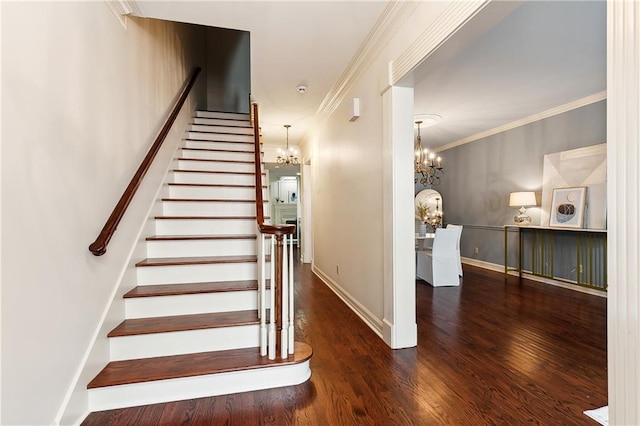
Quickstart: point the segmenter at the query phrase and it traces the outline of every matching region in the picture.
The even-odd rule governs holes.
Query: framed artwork
[[[586,187],[568,187],[566,188],[554,188],[553,191],[550,213],[549,227],[583,228],[586,205]]]

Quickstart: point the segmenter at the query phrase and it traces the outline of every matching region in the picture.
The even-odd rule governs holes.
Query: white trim
[[[433,150],[440,152],[484,138],[535,122],[560,114],[607,99],[607,91],[605,90],[576,100],[518,120],[472,135],[444,145]]]
[[[340,77],[324,98],[317,111],[318,116],[329,116],[342,102],[361,74],[379,52],[388,42],[411,13],[418,6],[418,2],[412,2],[392,0],[388,4],[357,51],[353,58],[347,66]]]
[[[138,5],[135,0],[105,0],[104,2],[117,20],[126,31],[127,29],[127,23],[128,25],[127,16],[130,15],[143,16]]]
[[[396,84],[422,62],[447,40],[470,19],[489,3],[489,0],[468,0],[466,1],[456,1],[450,2],[443,12],[434,21],[399,57],[392,62],[391,66],[390,79],[389,84],[392,85]]]
[[[640,293],[639,289],[640,273],[640,245],[638,238],[640,231],[640,176],[637,169],[640,159],[640,126],[638,120],[640,113],[640,1],[607,0],[607,85],[608,93],[607,116],[607,203],[608,237],[607,250],[608,292],[607,324],[609,425],[640,425],[640,332]]]
[[[345,290],[327,275],[315,266],[315,264],[312,264],[312,270],[318,277],[322,281],[359,317],[363,320],[363,322],[377,334],[381,339],[382,337],[383,323],[365,307],[361,304]]]
[[[306,382],[310,377],[309,359],[302,362],[282,365],[275,364],[267,367],[220,373],[129,384],[89,389],[89,406],[92,411],[99,411],[182,400],[238,393],[296,385]]]

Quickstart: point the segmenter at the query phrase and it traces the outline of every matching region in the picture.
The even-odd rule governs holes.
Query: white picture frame
[[[550,213],[549,226],[552,227],[577,228],[583,228],[585,215],[587,187],[566,187],[564,188],[554,188],[552,198]]]

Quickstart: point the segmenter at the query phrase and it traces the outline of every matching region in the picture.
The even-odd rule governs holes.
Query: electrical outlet
[[[479,249],[478,247],[474,247],[474,254],[479,254]]]
[[[583,266],[581,263],[579,266],[579,274],[582,274],[583,272]]]

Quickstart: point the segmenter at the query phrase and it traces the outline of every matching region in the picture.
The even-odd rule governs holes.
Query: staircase
[[[258,312],[257,254],[255,196],[254,138],[248,115],[199,111],[166,179],[166,196],[161,197],[162,215],[153,217],[156,234],[145,239],[148,258],[137,263],[137,286],[125,295],[126,319],[108,334],[111,361],[88,385],[90,411],[97,411],[285,386],[302,383],[310,377],[309,360],[312,353],[310,346],[296,341],[294,354],[285,359],[260,357],[260,336]]]

